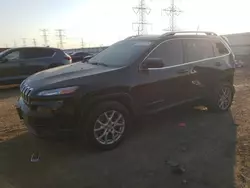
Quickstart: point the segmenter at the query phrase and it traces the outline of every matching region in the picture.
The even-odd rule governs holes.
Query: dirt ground
[[[14,108],[18,93],[18,89],[1,89],[0,94],[0,188],[24,188],[33,187],[42,188],[69,187],[94,188],[98,187],[121,188],[131,187],[140,188],[152,187],[156,188],[177,187],[204,188],[202,187],[225,188],[235,187],[240,188],[250,188],[250,71],[249,67],[237,69],[235,78],[236,94],[231,111],[221,114],[217,114],[188,107],[178,107],[154,116],[148,116],[136,121],[131,128],[127,138],[117,149],[107,152],[94,151],[75,140],[40,140],[29,134],[19,120]],[[33,152],[39,152],[40,160],[35,163],[30,162],[30,158]],[[185,126],[179,126],[183,121]],[[176,168],[177,163],[181,168]]]

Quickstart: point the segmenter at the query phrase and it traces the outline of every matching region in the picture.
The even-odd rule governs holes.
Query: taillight
[[[69,56],[65,56],[65,59],[69,61],[71,61],[73,59]]]

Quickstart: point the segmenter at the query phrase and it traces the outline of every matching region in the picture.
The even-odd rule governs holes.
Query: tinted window
[[[33,49],[26,49],[22,50],[22,54],[20,55],[21,57],[19,58],[26,59],[39,58],[52,57],[52,56],[54,53],[55,52],[51,49],[43,49],[35,48]]]
[[[102,63],[107,65],[108,66],[121,67],[129,64],[136,60],[150,47],[151,43],[152,42],[147,41],[133,40],[123,40],[111,46],[99,53],[88,61],[88,63]]]
[[[224,55],[229,53],[228,49],[227,49],[223,43],[219,40],[214,40],[212,41],[214,46],[215,51],[215,55],[218,56]]]
[[[208,58],[214,57],[213,47],[211,42],[207,40],[199,39],[185,39],[184,41],[183,39],[185,52],[186,62],[191,62],[200,60]]]
[[[150,54],[149,58],[162,58],[164,62],[165,66],[169,66],[178,65],[183,63],[183,56],[182,41],[180,40],[170,40],[162,44],[157,48]]]

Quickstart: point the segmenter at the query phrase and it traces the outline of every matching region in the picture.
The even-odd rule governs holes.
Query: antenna
[[[170,7],[167,8],[162,10],[162,12],[163,12],[169,16],[169,28],[167,29],[163,29],[166,31],[175,31],[176,29],[176,16],[179,16],[183,11],[178,8],[175,4],[175,0],[171,0],[171,4]]]
[[[66,31],[62,29],[58,29],[56,30],[58,34],[57,35],[57,36],[59,40],[59,45],[62,50],[64,48],[63,44],[65,43],[64,40],[65,36],[66,37],[63,33]]]
[[[41,29],[42,33],[42,35],[44,42],[44,46],[48,46],[48,30],[46,29]]]
[[[140,0],[139,3],[140,4],[136,7],[133,7],[133,10],[136,15],[138,15],[138,22],[132,23],[133,29],[135,25],[136,27],[137,35],[147,34],[147,28],[146,26],[150,24],[146,20],[146,15],[149,15],[151,11],[151,9],[146,6],[145,0]]]

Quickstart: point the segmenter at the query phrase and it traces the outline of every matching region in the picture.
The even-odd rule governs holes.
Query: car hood
[[[46,70],[35,74],[29,77],[25,80],[25,84],[26,84],[35,89],[38,88],[42,88],[47,86],[51,86],[55,84],[59,85],[63,84],[64,86],[66,83],[73,84],[71,81],[71,83],[68,81],[73,80],[77,80],[82,79],[86,77],[95,75],[111,71],[118,68],[103,67],[105,66],[95,65],[93,65],[86,63],[85,63],[80,62],[72,64],[58,67]],[[79,82],[77,83],[81,83],[83,82]]]

